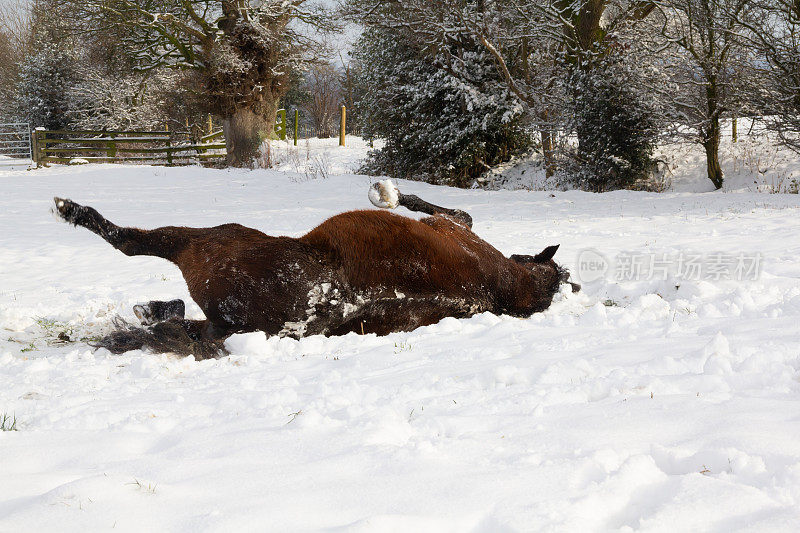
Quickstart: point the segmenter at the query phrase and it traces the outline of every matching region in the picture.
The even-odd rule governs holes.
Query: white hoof
[[[371,203],[377,207],[382,208],[394,209],[398,206],[399,200],[399,190],[390,178],[375,183],[371,186],[368,192],[368,197]]]

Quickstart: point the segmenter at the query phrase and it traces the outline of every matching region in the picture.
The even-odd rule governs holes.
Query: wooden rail
[[[163,131],[105,131],[81,130],[77,131],[55,130],[35,130],[33,138],[33,158],[38,167],[53,163],[70,163],[77,159],[93,162],[146,162],[159,165],[181,165],[226,159],[225,142],[210,142],[223,137],[222,132],[218,132],[202,137],[200,143],[192,142],[187,133]]]

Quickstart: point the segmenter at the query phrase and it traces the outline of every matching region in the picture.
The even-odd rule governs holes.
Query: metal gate
[[[29,124],[25,123],[0,123],[0,166],[5,165],[15,165],[29,163],[32,158],[31,141],[31,133]]]

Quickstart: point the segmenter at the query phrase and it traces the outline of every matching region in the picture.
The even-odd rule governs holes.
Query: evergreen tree
[[[658,138],[658,129],[656,99],[641,91],[633,79],[637,74],[624,66],[618,58],[607,58],[589,68],[579,69],[573,73],[570,84],[574,95],[572,121],[579,143],[565,170],[575,179],[581,188],[598,192],[622,188],[629,188],[648,179],[655,165],[652,155]]]
[[[469,186],[481,174],[527,147],[531,140],[522,127],[523,108],[509,90],[500,84],[490,56],[477,46],[461,43],[460,61],[448,63],[449,55],[435,54],[417,49],[388,30],[369,29],[355,46],[354,55],[361,67],[359,85],[366,88],[358,105],[366,138],[382,138],[385,142],[382,149],[371,152],[363,169],[369,173],[389,175],[396,178],[415,179],[463,187]]]
[[[53,42],[42,38],[37,40],[34,47],[35,52],[24,59],[20,67],[19,80],[16,90],[16,105],[19,115],[23,117],[34,127],[43,127],[49,129],[64,129],[70,126],[68,115],[70,104],[69,89],[77,83],[77,76],[75,68],[76,61],[74,55]]]

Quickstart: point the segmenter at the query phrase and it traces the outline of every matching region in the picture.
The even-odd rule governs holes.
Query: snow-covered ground
[[[6,172],[14,170],[24,170],[30,168],[33,162],[29,159],[17,158],[13,158],[8,156],[0,155],[0,172]]]
[[[595,264],[609,269],[577,294],[561,293],[549,310],[525,320],[486,314],[383,337],[350,335],[336,338],[276,339],[256,333],[231,337],[229,358],[200,362],[138,351],[119,356],[57,339],[62,332],[73,339],[101,334],[116,313],[134,321],[130,306],[141,301],[189,296],[177,267],[156,258],[126,257],[89,232],[56,222],[48,212],[54,194],[92,205],[116,223],[149,227],[170,224],[204,226],[236,221],[273,234],[300,235],[333,213],[370,206],[365,195],[372,178],[349,174],[364,146],[339,149],[333,140],[309,148],[327,172],[281,166],[283,172],[93,165],[29,171],[0,170],[0,413],[16,417],[18,431],[0,432],[0,531],[533,531],[799,531],[800,527],[800,205],[799,196],[751,193],[693,193],[466,191],[401,181],[400,189],[473,214],[476,232],[506,253],[530,253],[560,242],[556,259],[586,279],[597,278]],[[758,260],[742,273],[720,258]],[[675,272],[694,256],[703,270]],[[189,315],[200,317],[199,308],[190,302]]]

